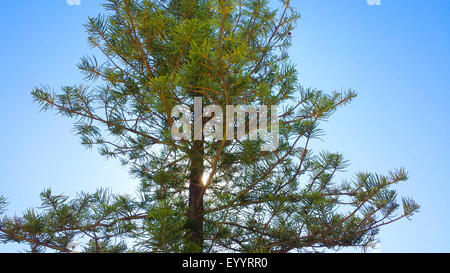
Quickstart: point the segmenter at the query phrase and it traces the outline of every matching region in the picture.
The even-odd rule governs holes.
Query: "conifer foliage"
[[[57,93],[48,87],[36,88],[31,94],[43,110],[50,110],[74,120],[74,129],[88,148],[96,147],[104,157],[119,159],[140,182],[137,196],[114,194],[104,189],[71,197],[54,194],[50,189],[41,193],[42,205],[37,209],[30,209],[21,216],[7,216],[5,198],[0,198],[0,241],[28,243],[31,252],[49,251],[124,252],[260,252],[317,251],[351,246],[365,248],[375,242],[380,227],[416,213],[419,207],[413,200],[397,197],[394,185],[407,180],[407,173],[401,168],[384,175],[361,172],[348,181],[341,181],[335,176],[349,165],[340,153],[312,152],[308,147],[321,133],[319,124],[330,117],[338,108],[350,102],[356,95],[353,91],[328,93],[312,88],[303,88],[298,82],[296,68],[290,61],[288,50],[292,40],[292,33],[299,15],[288,0],[282,0],[276,10],[265,0],[159,0],[109,0],[104,3],[105,14],[87,20],[86,28],[89,42],[98,56],[83,57],[78,67],[87,79],[82,85],[62,87]],[[175,105],[186,105],[193,111],[194,97],[201,97],[204,105],[218,105],[225,111],[226,105],[279,105],[279,146],[273,153],[261,150],[262,140],[173,140],[170,129],[178,119],[170,114]]]

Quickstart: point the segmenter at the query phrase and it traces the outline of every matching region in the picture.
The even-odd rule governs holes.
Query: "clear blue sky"
[[[327,134],[314,144],[314,148],[341,152],[353,163],[346,174],[350,179],[356,171],[370,171],[382,173],[397,167],[404,167],[409,171],[410,180],[399,188],[399,195],[413,196],[421,206],[421,212],[410,222],[406,220],[385,227],[380,234],[382,252],[450,252],[450,129],[450,0],[381,0],[381,5],[369,6],[365,0],[293,0],[303,17],[294,33],[294,44],[291,50],[292,59],[298,65],[301,84],[329,91],[353,88],[360,95],[352,104],[342,109],[323,126]],[[134,193],[136,184],[118,162],[107,161],[94,151],[85,150],[71,130],[71,121],[49,113],[41,113],[29,94],[34,87],[45,84],[55,87],[80,83],[83,78],[76,68],[81,56],[91,53],[83,26],[87,18],[101,12],[100,0],[81,0],[81,5],[68,5],[65,0],[37,1],[4,1],[0,9],[0,58],[2,62],[0,69],[1,84],[0,91],[0,194],[8,196],[10,203],[10,214],[19,214],[27,208],[39,206],[39,192],[50,187],[57,193],[73,194],[78,191],[92,191],[99,187],[109,187],[115,192]],[[24,249],[15,245],[0,245],[0,252]]]

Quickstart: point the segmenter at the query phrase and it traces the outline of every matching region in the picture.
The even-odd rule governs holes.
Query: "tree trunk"
[[[188,223],[188,228],[191,234],[190,242],[198,246],[202,249],[203,243],[203,222],[204,218],[203,211],[203,197],[201,193],[203,186],[202,178],[204,170],[204,165],[203,161],[204,149],[202,140],[195,140],[192,147],[190,155],[190,170],[189,199]]]

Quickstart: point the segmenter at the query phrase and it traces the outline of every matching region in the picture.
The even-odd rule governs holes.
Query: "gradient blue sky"
[[[385,227],[380,234],[381,252],[450,252],[450,158],[450,0],[381,0],[381,6],[369,6],[365,0],[293,0],[294,5],[302,15],[297,30],[293,32],[294,44],[291,50],[292,59],[297,64],[301,83],[306,87],[310,86],[328,91],[352,88],[360,95],[352,104],[342,109],[323,125],[326,135],[314,143],[314,148],[342,152],[352,164],[345,175],[350,178],[358,171],[370,171],[384,173],[393,168],[404,167],[409,171],[410,180],[398,188],[401,195],[414,197],[421,206],[421,212],[410,221],[405,220]],[[107,161],[95,152],[84,149],[77,137],[73,135],[71,121],[49,113],[41,113],[29,94],[34,87],[45,84],[55,87],[80,83],[83,78],[76,68],[81,56],[91,53],[83,26],[88,17],[101,13],[100,0],[81,0],[80,6],[69,6],[65,0],[51,0],[41,1],[4,1],[0,8],[0,58],[3,64],[0,68],[1,85],[0,94],[0,194],[9,197],[9,214],[19,214],[27,208],[39,205],[39,192],[50,187],[57,193],[73,194],[81,190],[92,191],[99,187],[109,187],[115,192],[135,192],[136,181],[130,179],[126,170],[115,161]],[[0,245],[0,252],[18,251],[24,248],[16,245]]]

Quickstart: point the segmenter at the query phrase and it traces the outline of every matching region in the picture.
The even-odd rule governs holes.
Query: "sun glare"
[[[202,181],[203,185],[206,185],[210,174],[209,172],[205,171],[202,176]]]

